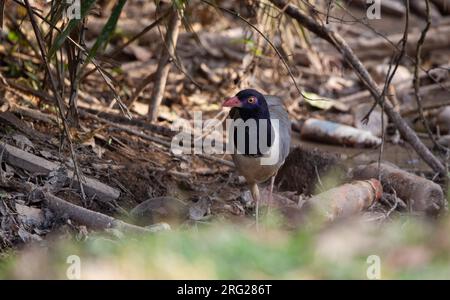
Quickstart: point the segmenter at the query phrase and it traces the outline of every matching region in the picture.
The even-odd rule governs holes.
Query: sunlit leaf
[[[7,37],[9,41],[13,43],[17,43],[19,41],[19,37],[17,33],[13,31],[9,31]]]
[[[309,92],[303,92],[302,94],[306,103],[307,103],[311,106],[319,109],[326,110],[333,108],[344,112],[349,111],[349,107],[345,104],[338,101]]]

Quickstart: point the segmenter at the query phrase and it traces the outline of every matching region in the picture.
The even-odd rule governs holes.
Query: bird
[[[256,206],[256,228],[259,229],[259,212],[260,194],[258,184],[262,183],[270,179],[269,194],[269,207],[272,201],[272,195],[275,178],[280,167],[284,164],[285,160],[289,153],[291,138],[291,126],[288,113],[284,107],[282,101],[279,97],[271,95],[264,95],[254,89],[245,89],[240,91],[234,96],[227,99],[223,102],[222,106],[231,108],[227,118],[233,120],[235,125],[231,130],[229,140],[234,146],[234,150],[231,155],[238,173],[245,178]],[[243,122],[255,120],[256,130],[251,130],[248,125],[242,130]],[[275,158],[268,164],[263,161],[275,153]],[[245,148],[239,147],[239,141],[244,142]]]

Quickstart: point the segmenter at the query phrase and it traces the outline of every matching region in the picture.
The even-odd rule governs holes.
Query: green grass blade
[[[86,61],[89,62],[92,57],[95,57],[100,47],[101,47],[107,44],[116,27],[119,17],[124,6],[127,0],[120,0],[114,8],[108,20],[104,26],[94,45],[90,50],[87,57]]]
[[[55,39],[55,41],[50,49],[48,53],[48,58],[50,59],[62,45],[73,29],[75,29],[78,25],[86,16],[95,2],[95,0],[86,0],[82,1],[79,2],[81,2],[80,13],[80,18],[70,20],[67,26],[63,31],[59,33]]]

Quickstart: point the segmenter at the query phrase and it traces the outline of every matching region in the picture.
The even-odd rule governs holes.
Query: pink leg
[[[275,174],[272,178],[271,176],[269,190],[268,207],[268,213],[270,212],[270,208],[273,202],[273,189],[276,175]]]
[[[251,185],[250,188],[252,195],[254,202],[255,200],[256,206],[256,213],[255,211],[256,217],[256,230],[259,231],[259,207],[260,197],[258,185],[255,183]]]

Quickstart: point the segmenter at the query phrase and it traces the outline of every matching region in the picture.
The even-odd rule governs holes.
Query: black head
[[[235,96],[228,99],[223,103],[223,107],[232,107],[230,114],[236,116],[233,112],[233,110],[238,110],[238,117],[244,121],[251,119],[257,120],[256,124],[257,128],[255,136],[250,136],[246,127],[245,137],[244,135],[245,146],[245,150],[243,153],[247,155],[253,155],[255,154],[260,155],[266,152],[273,142],[273,129],[271,125],[269,109],[264,95],[253,89],[247,89],[239,91]],[[263,148],[259,145],[260,141],[260,133],[262,132],[266,132],[265,140],[267,144],[262,146],[266,148]],[[251,153],[249,145],[256,142],[257,148],[257,153]],[[237,130],[235,127],[234,134],[234,144],[237,145]],[[265,130],[260,132],[260,129],[264,129],[260,126],[268,127]],[[263,120],[263,119],[268,121],[263,123],[258,121]]]
[[[265,98],[262,94],[257,91],[253,89],[244,89],[239,92],[233,97],[226,100],[223,104],[224,107],[233,107],[237,108],[241,111],[253,112],[255,114],[255,118],[258,113],[264,113],[268,111],[267,103]]]

